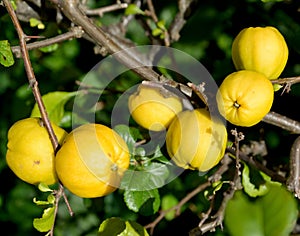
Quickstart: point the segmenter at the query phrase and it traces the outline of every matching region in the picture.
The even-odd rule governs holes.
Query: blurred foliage
[[[241,29],[250,26],[262,26],[271,25],[279,29],[286,39],[290,52],[288,63],[281,77],[300,76],[300,12],[300,4],[299,0],[275,1],[247,0],[203,0],[197,4],[195,11],[181,32],[179,41],[170,46],[181,50],[196,58],[207,68],[219,85],[224,77],[235,69],[231,60],[231,44],[234,38]],[[0,93],[1,99],[0,134],[0,177],[1,181],[0,196],[0,227],[4,229],[11,235],[41,235],[32,227],[32,220],[41,216],[44,209],[33,204],[32,199],[36,197],[46,197],[35,187],[19,181],[8,168],[5,161],[8,128],[16,121],[23,118],[29,117],[34,106],[34,99],[28,84],[22,60],[15,57],[15,64],[9,67],[0,66]],[[85,39],[75,39],[58,44],[56,50],[30,50],[30,56],[33,68],[39,83],[40,90],[43,95],[55,91],[71,92],[76,91],[88,72],[103,58],[99,55],[95,55],[93,49],[94,45]],[[147,211],[143,212],[129,210],[123,199],[123,190],[118,190],[112,194],[98,199],[82,199],[67,193],[71,205],[77,217],[70,217],[64,203],[60,205],[55,230],[56,236],[96,235],[101,222],[110,217],[119,217],[130,221],[138,221],[142,226],[151,222],[155,216],[147,216]],[[273,126],[262,123],[250,128],[239,128],[245,135],[244,143],[254,140],[265,140],[268,148],[269,153],[266,159],[270,168],[279,166],[285,171],[288,167],[288,158],[291,146],[296,136]],[[156,235],[184,235],[199,223],[199,212],[208,210],[209,202],[202,193],[195,196],[182,210],[182,214],[176,219],[171,211],[155,230]],[[207,179],[193,171],[186,171],[167,185],[159,189],[159,193],[151,193],[161,195],[163,209],[173,206],[189,192]],[[110,114],[115,102],[122,93],[139,81],[138,77],[131,72],[126,72],[113,81],[102,94],[99,109],[96,114],[96,121],[105,124],[110,124]],[[291,92],[281,95],[281,90],[276,94],[272,110],[296,120],[300,121],[300,113],[298,107],[300,96],[300,84],[292,86]],[[41,21],[45,28],[31,27],[29,22],[22,22],[23,29],[29,35],[42,35],[48,37],[54,36],[65,30],[63,21],[59,26],[52,20],[47,18]],[[0,40],[8,40],[11,46],[18,46],[18,38],[16,32],[4,7],[0,7]],[[168,28],[171,21],[177,11],[177,1],[155,1],[154,6],[157,11],[158,18]],[[126,36],[139,45],[151,43],[138,21],[134,20],[128,26]],[[103,26],[118,22],[124,11],[121,10],[106,14],[98,20],[98,24]],[[91,0],[88,5],[92,8],[113,4],[115,1],[103,0],[99,1]],[[217,227],[217,231],[207,235],[228,235],[226,226],[223,231]],[[66,110],[72,111],[72,97],[64,104]],[[100,86],[98,80],[94,85],[95,96],[99,96]],[[84,101],[79,109],[90,109],[89,101]],[[65,123],[66,129],[70,128],[70,123]],[[145,131],[141,130],[141,134],[145,135]],[[228,130],[232,127],[228,124]]]

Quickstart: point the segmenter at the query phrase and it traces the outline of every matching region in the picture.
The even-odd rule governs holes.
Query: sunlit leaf
[[[152,30],[152,35],[154,36],[158,36],[162,34],[163,32],[164,31],[160,28],[156,28]]]
[[[37,205],[48,205],[51,204],[47,201],[42,200],[38,200],[35,198],[33,198],[33,202]]]
[[[45,25],[39,20],[35,18],[30,18],[29,21],[31,27],[37,27],[39,29],[44,29],[45,27]]]
[[[50,204],[54,204],[55,202],[55,196],[53,194],[49,194],[47,198],[47,200]]]
[[[276,92],[280,90],[283,86],[279,84],[273,84],[274,93],[275,92]]]
[[[268,187],[267,187],[266,183],[261,184],[260,183],[259,188],[255,188],[257,187],[252,183],[251,184],[250,177],[250,173],[249,168],[245,163],[244,166],[242,174],[242,183],[245,191],[249,196],[254,197],[265,195],[268,191]]]
[[[148,234],[144,227],[137,223],[132,221],[126,221],[120,218],[116,217],[112,217],[112,218],[107,219],[101,223],[98,233],[99,236],[148,236]]]
[[[136,14],[145,15],[145,12],[140,9],[136,4],[129,4],[127,8],[125,10],[125,15],[134,15]]]
[[[135,212],[139,212],[140,211],[142,207],[144,207],[143,212],[148,215],[149,214],[153,214],[157,212],[159,208],[160,204],[160,198],[159,194],[158,189],[151,189],[153,190],[141,191],[136,191],[126,190],[124,194],[124,200],[126,204],[129,209]]]
[[[9,42],[6,40],[1,40],[0,43],[0,62],[3,66],[8,67],[13,65],[14,63],[14,59],[10,46]]]
[[[161,187],[165,184],[165,180],[167,179],[169,175],[169,171],[165,164],[158,163],[152,162],[152,163],[146,166],[144,166],[142,170],[132,170],[126,171],[122,179],[121,184],[121,188],[128,190],[136,191],[140,191],[149,190]]]
[[[112,218],[107,219],[101,223],[98,233],[99,236],[107,236],[118,235],[123,232],[126,228],[126,224],[125,224],[124,220],[121,219],[116,217],[112,217]]]
[[[157,22],[156,25],[161,29],[166,30],[165,23],[165,21],[163,20],[161,20]]]
[[[148,236],[148,234],[145,228],[139,224],[135,222],[131,221],[126,221],[126,229],[118,236]]]
[[[43,213],[42,218],[38,218],[34,219],[33,224],[34,228],[41,232],[48,232],[53,226],[55,218],[55,207],[51,207],[46,209],[45,209]]]
[[[61,120],[64,116],[64,107],[66,103],[70,98],[74,97],[77,93],[78,92],[67,92],[57,91],[55,92],[51,92],[44,95],[42,97],[45,107],[51,121],[58,125],[60,125]],[[36,103],[31,113],[31,117],[41,117],[39,109]]]
[[[53,192],[53,190],[49,188],[49,186],[44,183],[39,183],[38,188],[40,191],[45,192]]]

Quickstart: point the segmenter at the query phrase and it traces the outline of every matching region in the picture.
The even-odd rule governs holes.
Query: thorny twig
[[[81,27],[72,27],[69,31],[60,35],[54,36],[56,37],[49,38],[39,41],[27,44],[27,50],[31,50],[44,47],[58,43],[75,38],[81,38],[84,33]],[[17,58],[21,56],[21,51],[20,46],[15,46],[11,47],[12,52],[14,53]]]
[[[214,183],[220,180],[222,176],[228,169],[228,165],[230,164],[231,160],[228,156],[225,156],[222,161],[222,165],[219,168],[214,174],[209,177],[208,181],[205,182],[199,185],[199,186],[189,193],[175,206],[168,209],[160,212],[159,216],[152,222],[144,227],[150,230],[150,234],[152,235],[156,226],[165,216],[165,215],[171,211],[176,211],[176,216],[179,216],[181,212],[180,211],[183,205],[187,203],[188,201],[199,193],[201,192]]]
[[[192,230],[189,235],[191,236],[200,234],[201,235],[209,231],[213,231],[218,226],[222,226],[223,218],[224,220],[225,211],[228,201],[232,198],[236,190],[242,189],[240,174],[240,159],[239,142],[244,139],[244,135],[236,130],[232,130],[232,133],[235,138],[235,163],[236,167],[235,170],[235,174],[232,181],[231,180],[231,185],[230,189],[226,192],[225,191],[224,196],[220,206],[217,212],[210,218],[215,219],[207,223],[201,222],[201,227],[198,227]],[[227,156],[226,154],[224,158],[228,157]]]
[[[52,145],[55,150],[58,148],[58,141],[56,136],[51,125],[49,118],[42,99],[41,96],[37,81],[32,67],[27,47],[26,41],[28,37],[23,31],[16,15],[15,11],[14,11],[10,1],[8,0],[3,0],[3,2],[11,18],[16,30],[19,37],[20,43],[20,49],[22,57],[24,61],[24,65],[28,80],[34,96],[40,111],[43,122],[49,134]]]
[[[2,0],[11,18],[16,30],[19,37],[20,43],[20,49],[24,64],[25,69],[29,83],[33,93],[34,97],[39,109],[43,123],[49,135],[55,153],[59,147],[59,144],[50,121],[44,104],[42,98],[34,72],[31,63],[27,47],[26,40],[28,37],[23,31],[17,17],[15,12],[9,0]],[[60,183],[58,192],[60,193],[64,196],[64,188]],[[71,216],[73,213],[67,199],[64,197],[65,201],[70,211]],[[57,193],[55,200],[57,205],[58,204],[61,194],[58,194]],[[52,236],[54,231],[54,223],[49,233]],[[57,206],[55,210],[57,214]],[[56,213],[55,216],[56,218]]]

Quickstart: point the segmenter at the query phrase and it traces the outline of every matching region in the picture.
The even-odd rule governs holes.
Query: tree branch
[[[300,175],[300,136],[298,137],[297,137],[292,146],[290,153],[290,175],[287,181],[287,187],[290,191],[294,193],[297,198],[300,199],[300,185],[299,181]]]
[[[3,2],[9,14],[17,32],[20,42],[20,49],[24,64],[25,69],[29,83],[29,84],[32,89],[32,91],[41,114],[41,117],[45,126],[47,130],[52,144],[55,151],[57,150],[58,146],[58,141],[56,136],[51,125],[48,115],[43,102],[35,75],[33,70],[32,67],[27,48],[26,41],[27,37],[23,31],[21,27],[15,12],[9,0],[3,0]]]
[[[31,63],[26,43],[26,39],[28,38],[23,31],[17,17],[15,12],[9,0],[2,0],[9,14],[17,32],[20,42],[20,49],[24,64],[25,69],[30,86],[32,90],[34,97],[39,109],[43,123],[49,135],[54,151],[55,152],[59,149],[59,144],[50,121],[44,104],[42,98],[34,72]],[[55,202],[56,200],[55,219],[56,217],[57,209],[57,205],[62,194],[56,196]],[[59,183],[59,192],[62,193],[64,192],[64,187]],[[52,236],[54,229],[54,223],[49,233]],[[65,198],[66,204],[69,206],[67,199]],[[70,210],[70,215],[72,212]],[[64,197],[66,196],[63,194]]]
[[[128,6],[128,4],[126,3],[118,3],[108,6],[103,7],[96,9],[86,9],[84,10],[85,14],[90,15],[100,15],[98,16],[102,17],[104,13],[110,12],[118,10],[127,8]]]
[[[27,50],[31,50],[35,49],[40,48],[51,45],[71,39],[76,38],[81,38],[84,32],[81,28],[82,27],[72,27],[69,32],[64,33],[60,35],[50,38],[44,40],[31,43],[27,44]],[[21,51],[20,46],[15,46],[11,47],[12,52],[14,53],[17,58],[21,56]]]
[[[111,35],[107,34],[103,29],[97,26],[80,10],[78,1],[74,0],[50,0],[51,2],[56,4],[67,17],[75,24],[82,27],[86,34],[90,36],[98,46],[104,47],[108,52],[109,54],[113,54],[121,63],[137,73],[138,75],[147,80],[152,80],[157,81],[161,76],[153,70],[143,64],[138,56],[128,52],[126,50],[121,53],[116,53],[122,50],[128,48],[125,46],[124,48],[122,43],[116,39]]]
[[[165,215],[171,211],[176,211],[176,216],[179,216],[181,212],[180,211],[183,205],[187,203],[188,201],[214,183],[218,181],[222,178],[222,176],[228,169],[228,165],[230,164],[231,160],[228,156],[225,156],[222,161],[222,165],[219,168],[214,174],[210,176],[206,182],[201,184],[189,193],[182,199],[181,199],[179,203],[173,207],[164,211],[160,211],[160,213],[158,217],[152,222],[145,226],[146,229],[150,229],[150,234],[152,235],[156,226],[165,216]]]
[[[284,116],[277,113],[271,111],[263,118],[263,122],[279,127],[283,129],[291,132],[296,134],[300,134],[300,122],[296,121]]]

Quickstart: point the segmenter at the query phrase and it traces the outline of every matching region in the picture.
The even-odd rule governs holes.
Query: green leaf
[[[38,200],[35,198],[33,198],[33,202],[37,205],[41,205],[39,206],[45,205],[49,205],[50,203],[48,201]]]
[[[159,28],[156,28],[152,30],[152,34],[153,36],[157,36],[162,35],[163,31],[163,30]]]
[[[148,166],[144,166],[142,170],[130,170],[126,171],[122,179],[121,184],[121,188],[123,189],[137,191],[141,191],[155,189],[161,187],[165,184],[165,180],[167,179],[169,175],[169,171],[166,165],[159,163],[151,162]]]
[[[49,116],[49,119],[56,124],[59,125],[61,121],[64,116],[65,110],[64,112],[64,107],[66,103],[70,98],[75,96],[78,92],[65,92],[57,91],[55,92],[51,92],[44,95],[42,97],[45,107]],[[33,109],[31,113],[31,117],[41,117],[37,104],[35,104]]]
[[[107,219],[102,222],[99,228],[98,233],[99,236],[113,236],[118,235],[123,232],[126,228],[126,224],[125,224],[124,220],[121,219],[116,217],[112,217],[112,218]]]
[[[264,222],[263,217],[260,206],[250,201],[247,196],[241,191],[237,191],[232,199],[228,203],[225,212],[225,217],[224,219],[225,225],[228,229],[231,236],[265,236],[264,231]]]
[[[101,223],[98,233],[99,236],[149,236],[147,232],[144,227],[137,223],[132,221],[125,221],[120,218],[114,217],[107,219]]]
[[[45,53],[47,53],[52,52],[57,50],[59,46],[58,45],[56,42],[55,44],[51,44],[51,45],[40,48],[38,49],[41,51]]]
[[[273,84],[274,93],[275,92],[276,92],[280,90],[283,86],[279,84]]]
[[[31,27],[37,27],[39,29],[45,29],[45,25],[39,20],[35,18],[30,18],[29,21]]]
[[[147,215],[153,214],[157,212],[160,206],[160,198],[159,194],[158,189],[151,189],[153,190],[141,191],[136,191],[126,190],[124,193],[124,200],[126,204],[129,209],[135,212],[139,212],[144,214]]]
[[[258,202],[262,210],[264,219],[264,231],[265,235],[280,236],[288,236],[292,231],[296,223],[298,214],[297,205],[296,200],[291,193],[281,186],[275,185],[271,185],[268,193],[261,198],[260,198]]]
[[[120,124],[122,125],[117,125],[113,128],[123,139],[126,143],[129,149],[130,153],[134,153],[135,146],[136,142],[136,140],[142,138],[142,136],[139,131],[138,129],[131,127],[126,126],[128,125],[124,125]]]
[[[38,188],[40,191],[45,192],[53,192],[53,190],[49,188],[49,186],[47,184],[43,183],[39,183]]]
[[[9,42],[7,40],[4,40],[0,41],[0,62],[3,66],[8,67],[13,65],[14,64],[14,60],[12,52],[10,46]]]
[[[169,209],[177,205],[178,203],[178,199],[172,194],[168,194],[164,196],[163,197],[161,201],[161,207],[164,211]],[[175,217],[176,210],[171,210],[173,211],[169,211],[165,216],[166,219],[169,220],[169,221],[174,219]]]
[[[145,15],[145,12],[140,9],[136,4],[129,4],[127,8],[125,10],[125,15],[134,15],[136,14]]]
[[[124,231],[119,235],[122,236],[149,236],[149,235],[144,227],[137,223],[132,221],[126,221],[126,227],[125,231]]]
[[[268,191],[268,187],[267,187],[266,183],[262,184],[260,184],[258,190],[255,185],[251,183],[250,178],[250,173],[249,168],[245,163],[244,166],[242,174],[242,182],[244,189],[244,190],[249,196],[254,197],[265,195]]]
[[[251,235],[262,236],[268,235],[277,236],[288,236],[296,224],[298,212],[296,199],[283,187],[276,184],[270,184],[268,193],[261,197],[260,197],[255,200],[249,198],[241,191],[237,191],[232,199],[228,203],[225,212],[225,224],[228,229],[231,236],[253,236]]]
[[[54,204],[55,202],[55,196],[53,194],[49,194],[47,198],[47,200],[50,204]]]
[[[35,218],[33,222],[33,224],[34,228],[41,232],[46,232],[50,231],[54,224],[55,216],[55,207],[52,207],[45,209],[43,213],[42,218]]]

